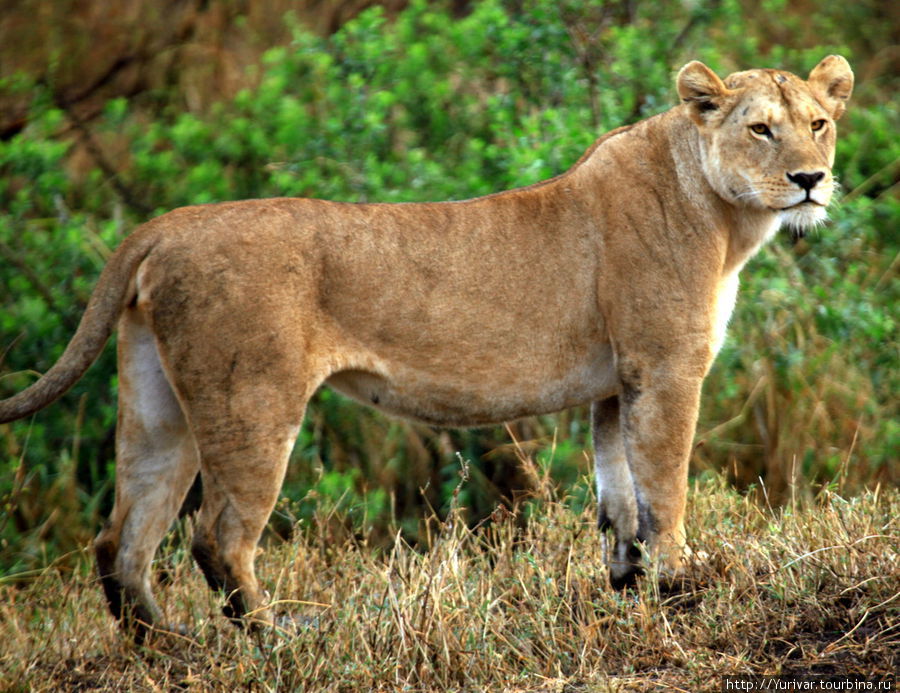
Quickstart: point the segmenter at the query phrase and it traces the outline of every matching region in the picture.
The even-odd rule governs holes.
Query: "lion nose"
[[[808,192],[817,185],[817,183],[825,177],[823,172],[808,173],[802,172],[800,173],[792,174],[788,173],[787,177],[789,181],[796,184],[804,190]]]

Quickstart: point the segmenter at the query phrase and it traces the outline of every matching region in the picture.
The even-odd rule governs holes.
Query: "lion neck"
[[[681,198],[686,198],[702,212],[704,232],[719,236],[725,244],[723,274],[728,275],[738,272],[779,230],[781,223],[779,215],[771,210],[732,203],[719,195],[710,182],[703,163],[706,155],[701,135],[687,113],[685,105],[670,110],[660,118],[660,125],[664,128]]]

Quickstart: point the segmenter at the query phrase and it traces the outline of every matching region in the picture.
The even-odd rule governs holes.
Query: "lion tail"
[[[16,395],[0,401],[0,424],[25,417],[51,404],[75,384],[99,355],[112,333],[117,320],[124,308],[133,298],[134,289],[132,279],[139,265],[156,243],[158,234],[156,225],[148,225],[136,231],[123,241],[103,270],[76,331],[59,360],[37,381]]]

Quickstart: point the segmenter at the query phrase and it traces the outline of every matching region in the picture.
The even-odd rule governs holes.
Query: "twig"
[[[5,243],[0,240],[0,255],[17,269],[28,281],[53,313],[59,316],[64,325],[70,332],[74,332],[78,325],[78,321],[72,319],[67,311],[61,309],[49,288],[26,262],[22,260],[16,252]]]
[[[894,178],[900,171],[900,157],[888,164],[872,175],[851,191],[841,199],[841,203],[847,203],[866,193],[878,183],[884,173],[888,173],[890,178]]]
[[[140,201],[135,194],[122,180],[118,172],[110,163],[89,129],[85,122],[70,109],[68,108],[66,103],[56,97],[56,102],[59,108],[62,109],[78,133],[82,142],[98,166],[108,178],[111,185],[121,198],[124,203],[137,213],[144,216],[148,215],[153,210]]]

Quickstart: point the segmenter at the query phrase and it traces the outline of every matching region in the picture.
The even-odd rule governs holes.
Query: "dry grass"
[[[468,528],[455,508],[447,522],[432,521],[431,547],[418,552],[400,541],[386,551],[351,538],[339,545],[313,532],[290,543],[268,547],[259,570],[282,610],[291,612],[298,625],[289,633],[273,630],[254,635],[232,628],[218,612],[219,598],[207,592],[177,533],[160,554],[158,569],[168,578],[159,591],[171,619],[193,624],[192,637],[161,636],[139,649],[122,637],[107,614],[85,553],[80,569],[68,574],[51,566],[25,585],[0,585],[0,681],[11,690],[287,690],[532,691],[719,690],[722,675],[755,673],[890,674],[897,670],[900,647],[900,492],[873,492],[848,500],[826,490],[817,500],[772,511],[733,492],[717,479],[694,487],[689,508],[690,544],[708,554],[690,570],[694,585],[677,596],[662,597],[653,580],[645,580],[637,593],[618,593],[607,589],[601,546],[590,511],[581,516],[549,498],[526,521],[501,511],[480,527]]]

